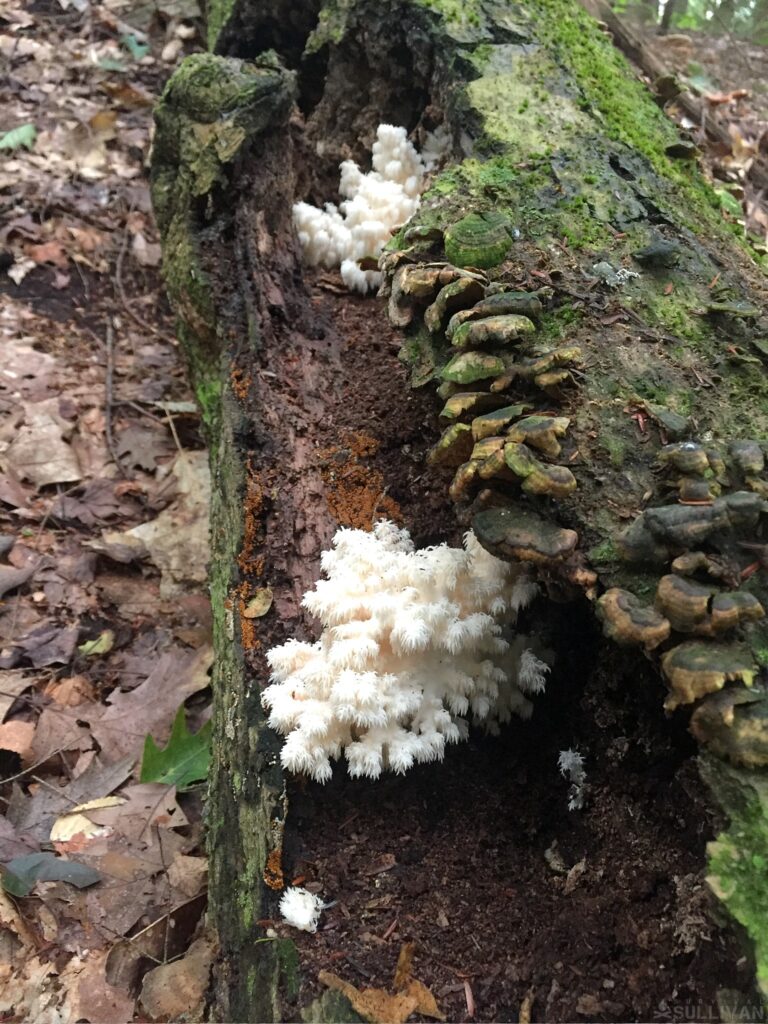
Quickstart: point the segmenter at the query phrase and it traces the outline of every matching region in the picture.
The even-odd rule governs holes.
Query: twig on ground
[[[111,320],[107,318],[106,333],[106,360],[105,383],[105,439],[108,452],[120,475],[125,479],[129,478],[129,474],[122,464],[117,453],[114,442],[112,417],[113,413],[113,388],[114,366],[114,328]]]

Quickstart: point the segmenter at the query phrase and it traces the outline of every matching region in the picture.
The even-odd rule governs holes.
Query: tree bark
[[[337,521],[313,443],[344,374],[336,333],[321,328],[303,282],[290,216],[294,198],[326,199],[339,159],[368,152],[378,122],[404,124],[416,135],[443,123],[451,137],[451,163],[433,182],[414,221],[395,238],[385,262],[391,312],[405,331],[402,359],[437,411],[454,391],[444,369],[457,350],[424,323],[425,302],[407,295],[407,278],[417,270],[481,267],[486,290],[538,291],[537,334],[521,359],[499,343],[508,372],[457,389],[498,396],[570,419],[562,455],[548,461],[531,443],[496,479],[480,480],[476,458],[454,489],[458,517],[500,556],[532,558],[554,598],[588,602],[633,658],[663,659],[673,704],[696,701],[695,731],[715,755],[707,769],[735,825],[713,856],[713,885],[756,944],[760,982],[766,986],[765,884],[745,865],[766,838],[764,803],[750,771],[768,764],[765,620],[738,611],[768,601],[765,582],[768,481],[761,463],[768,413],[766,286],[737,224],[729,222],[683,141],[592,20],[570,0],[533,0],[523,5],[445,0],[349,0],[317,8],[264,0],[212,0],[208,18],[215,55],[191,58],[173,77],[160,102],[152,183],[168,286],[211,441],[214,481],[212,588],[216,628],[215,735],[209,814],[212,912],[224,951],[217,987],[217,1019],[276,1020],[295,983],[294,951],[287,941],[266,941],[258,921],[275,916],[287,803],[275,739],[265,727],[258,693],[266,678],[262,647],[302,629],[300,602]],[[710,589],[701,613],[692,611],[688,569],[670,567],[675,558],[702,550],[697,586]],[[721,590],[739,628],[709,637],[714,592]],[[669,609],[658,595],[661,579],[671,580],[684,609]],[[280,621],[266,626],[253,612],[268,595]],[[551,537],[579,539],[568,555],[552,552]],[[650,633],[672,615],[672,637],[659,644]],[[559,490],[552,475],[576,483]],[[728,674],[737,682],[713,694]],[[428,396],[442,383],[442,401]]]

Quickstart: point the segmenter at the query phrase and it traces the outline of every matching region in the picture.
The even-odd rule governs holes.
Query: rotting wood
[[[548,342],[579,343],[584,365],[568,364],[571,386],[552,400],[573,419],[568,464],[580,485],[574,495],[540,509],[551,520],[578,530],[583,558],[567,578],[551,571],[548,585],[576,596],[592,578],[652,601],[660,570],[619,558],[619,534],[659,489],[655,453],[681,418],[684,438],[710,432],[724,441],[766,434],[765,323],[740,316],[738,302],[762,307],[765,281],[721,221],[694,167],[668,158],[676,134],[591,25],[562,0],[516,6],[478,3],[456,10],[448,2],[329,5],[312,36],[304,23],[280,31],[280,5],[241,1],[218,11],[218,49],[240,57],[272,44],[290,61],[307,49],[301,86],[309,145],[288,122],[293,78],[270,56],[250,69],[236,60],[197,58],[172,79],[160,108],[153,190],[164,238],[166,271],[198,393],[212,434],[215,488],[213,588],[217,630],[216,739],[211,806],[212,903],[225,954],[217,994],[224,1019],[277,1019],[278,944],[255,942],[258,921],[276,906],[263,872],[275,873],[275,836],[285,810],[275,742],[264,728],[253,671],[258,634],[240,612],[255,588],[283,580],[280,614],[290,632],[312,562],[334,528],[312,456],[311,428],[324,411],[316,390],[318,359],[326,388],[341,371],[331,338],[307,348],[313,327],[290,226],[290,202],[311,190],[312,143],[323,139],[326,165],[315,167],[317,181],[347,152],[363,153],[381,119],[423,128],[441,120],[450,127],[458,166],[442,175],[424,204],[417,223],[445,230],[473,211],[505,210],[520,238],[494,275],[521,288],[547,286],[555,296],[541,328]],[[404,348],[421,384],[438,374],[447,354],[415,323]],[[630,256],[660,236],[680,247],[673,264],[644,267]],[[605,261],[643,274],[637,291],[614,289],[594,268]],[[766,648],[764,628],[756,624],[749,633],[756,671]],[[287,462],[302,484],[275,495]],[[412,261],[442,258],[399,239]],[[749,708],[759,724],[765,700],[759,687]],[[707,313],[716,281],[726,305]],[[765,594],[759,576],[750,586]]]

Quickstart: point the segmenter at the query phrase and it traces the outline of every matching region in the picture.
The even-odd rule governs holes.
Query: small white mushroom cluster
[[[340,267],[342,279],[349,289],[364,293],[379,286],[381,276],[377,270],[364,270],[357,264],[360,259],[377,257],[395,229],[409,219],[418,209],[425,173],[438,156],[447,139],[437,132],[429,139],[428,164],[408,140],[405,128],[382,124],[378,128],[372,152],[373,170],[365,174],[353,160],[341,162],[339,190],[344,199],[338,207],[327,202],[322,210],[304,202],[296,203],[293,208],[294,222],[306,262],[313,266]]]
[[[320,639],[314,643],[292,640],[267,652],[273,679],[261,696],[272,727],[286,738],[280,757],[284,768],[324,782],[332,776],[331,762],[345,753],[350,775],[377,778],[384,769],[402,774],[416,763],[443,759],[446,744],[466,738],[470,719],[494,730],[514,713],[527,718],[532,706],[525,695],[543,690],[547,665],[527,649],[525,638],[505,639],[501,623],[513,624],[517,611],[532,599],[537,590],[522,568],[500,560],[485,551],[471,532],[466,535],[464,550],[443,545],[416,551],[407,531],[382,521],[370,532],[342,528],[334,535],[333,549],[322,554],[323,579],[303,599],[304,606],[324,624]]]

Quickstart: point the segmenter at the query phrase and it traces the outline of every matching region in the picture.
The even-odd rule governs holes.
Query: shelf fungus
[[[484,276],[446,264],[408,264],[399,264],[392,276],[389,291],[388,316],[393,325],[404,328],[411,323],[418,309],[430,305],[435,299],[439,290],[459,279],[470,279],[479,282],[485,282]]]
[[[761,516],[768,512],[768,502],[754,492],[739,491],[716,498],[710,505],[671,505],[652,508],[640,514],[637,518],[617,540],[617,549],[626,561],[667,562],[677,551],[693,550],[714,536],[739,531],[755,531]]]
[[[602,620],[604,635],[621,645],[641,645],[649,652],[668,639],[671,631],[670,622],[651,606],[642,604],[634,594],[620,588],[610,588],[597,600],[597,615]]]
[[[490,211],[481,213],[470,213],[449,227],[444,233],[444,245],[447,259],[458,267],[485,268],[495,267],[504,259],[515,241],[515,229],[507,216],[497,211]]]
[[[570,422],[570,418],[540,415],[532,415],[519,420],[508,430],[507,435],[510,441],[521,442],[536,448],[545,455],[553,458],[559,456],[561,452],[561,446],[558,439],[564,437]]]
[[[424,322],[430,332],[434,334],[441,331],[450,314],[461,308],[471,305],[483,296],[484,290],[482,282],[474,277],[462,276],[441,288],[435,300],[426,310],[424,316]]]
[[[713,587],[676,574],[664,575],[659,582],[656,597],[656,608],[667,617],[675,631],[705,636],[715,636],[733,629],[744,623],[761,619],[766,615],[758,599],[752,594],[744,591],[720,592]]]
[[[471,427],[474,440],[479,441],[488,436],[497,435],[514,421],[525,414],[532,406],[527,403],[519,403],[511,405],[507,405],[476,417],[472,420]]]
[[[534,323],[526,316],[517,313],[486,317],[482,319],[468,320],[460,325],[454,332],[451,338],[451,344],[457,348],[465,348],[512,344],[533,334],[536,329]]]
[[[499,356],[487,353],[475,351],[461,353],[453,357],[446,365],[441,372],[441,378],[445,381],[461,384],[468,384],[477,381],[496,377],[506,369],[505,361]]]
[[[521,487],[527,493],[562,499],[577,489],[577,482],[573,474],[567,467],[544,464],[536,458],[525,444],[512,442],[505,445],[504,450],[506,465],[521,481]]]
[[[440,414],[440,419],[450,421],[456,420],[465,415],[473,415],[484,414],[503,406],[507,399],[503,396],[497,395],[486,392],[458,392],[448,397]],[[515,407],[524,410],[530,409],[529,405]]]
[[[486,550],[500,558],[532,563],[543,566],[553,565],[563,561],[575,551],[578,541],[578,534],[571,529],[563,528],[531,511],[518,508],[490,508],[477,513],[472,519],[472,527],[479,541]]]
[[[673,560],[671,566],[673,572],[683,576],[692,576],[699,572],[705,574],[714,580],[726,580],[734,575],[734,569],[722,560],[703,551],[693,551],[682,554]]]
[[[459,466],[469,458],[473,447],[473,440],[471,426],[459,422],[453,424],[445,429],[436,445],[430,451],[427,458],[428,463],[435,465]]]
[[[757,671],[749,648],[734,644],[717,644],[700,641],[689,641],[675,647],[663,655],[661,661],[662,671],[670,687],[670,693],[665,703],[666,710],[673,710],[683,704],[690,704],[709,694],[721,690],[728,681],[740,681],[751,687]]]
[[[742,441],[734,441],[729,444],[729,454],[733,462],[744,477],[755,476],[763,472],[765,465],[765,456],[762,445],[757,441],[746,440]]]
[[[571,370],[581,364],[582,349],[576,345],[568,345],[549,350],[533,356],[523,358],[509,365],[491,385],[491,392],[505,391],[518,379],[530,381],[544,390],[552,389],[571,378]]]
[[[738,766],[760,768],[768,766],[768,691],[765,687],[757,685],[751,689],[730,688],[708,696],[701,702],[692,715],[690,728],[695,738],[717,756],[727,759]]]
[[[678,472],[687,476],[702,476],[711,469],[707,451],[702,444],[692,441],[684,441],[664,446],[659,452],[657,457],[660,465],[671,468]]]

